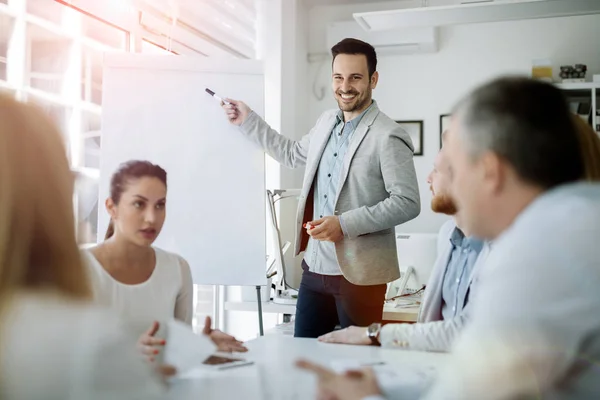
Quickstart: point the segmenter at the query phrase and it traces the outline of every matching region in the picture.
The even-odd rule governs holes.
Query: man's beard
[[[346,104],[341,99],[341,91],[336,93],[336,100],[341,111],[346,112],[352,112],[364,109],[370,103],[371,99],[371,89],[369,89],[361,95],[361,94],[355,91],[351,91],[343,94],[356,95],[354,103]]]
[[[449,196],[445,195],[441,195],[437,194],[439,195],[434,195],[431,201],[431,208],[434,212],[448,215],[452,216],[457,213],[457,208],[453,200]]]

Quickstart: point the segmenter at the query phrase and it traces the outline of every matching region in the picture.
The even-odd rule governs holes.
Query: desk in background
[[[314,376],[299,370],[293,364],[301,356],[330,368],[332,360],[353,360],[367,362],[383,362],[395,368],[419,368],[443,365],[448,356],[441,353],[418,352],[393,349],[385,349],[373,346],[352,346],[321,343],[313,339],[302,339],[279,335],[263,337],[247,342],[248,352],[242,357],[255,361],[254,365],[218,371],[202,371],[193,374],[193,378],[175,380],[171,386],[168,398],[175,400],[194,400],[198,399],[209,400],[239,399],[250,400],[288,400],[315,399],[316,381]]]
[[[391,304],[385,304],[383,312],[383,322],[404,322],[413,323],[417,321],[419,307],[413,307],[405,308],[395,307]],[[294,315],[296,310],[294,305],[290,305],[278,304],[270,301],[262,303],[262,310],[266,313],[274,313]],[[224,309],[227,311],[250,311],[257,312],[257,302],[225,302]]]
[[[394,322],[415,323],[417,320],[420,308],[420,306],[406,307],[396,307],[392,304],[385,304],[383,312],[383,322]]]

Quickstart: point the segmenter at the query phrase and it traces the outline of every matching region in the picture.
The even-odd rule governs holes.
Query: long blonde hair
[[[584,121],[578,116],[573,116],[577,133],[579,138],[582,157],[584,164],[584,178],[589,181],[600,181],[600,136],[595,132],[591,126]]]
[[[43,113],[34,106],[20,103],[4,95],[0,96],[0,309],[12,295],[21,291],[48,288],[75,299],[88,299],[91,291],[76,242],[72,199],[74,179],[71,174],[61,135],[57,129]]]

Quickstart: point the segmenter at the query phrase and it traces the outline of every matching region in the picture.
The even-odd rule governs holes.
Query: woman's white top
[[[83,250],[84,260],[89,269],[95,299],[98,304],[109,307],[115,310],[127,321],[146,330],[153,321],[166,322],[174,318],[191,325],[193,308],[193,287],[190,268],[186,261],[178,255],[153,247],[156,257],[156,264],[153,272],[149,279],[139,284],[124,284],[114,279],[102,266],[89,250]]]
[[[164,398],[165,389],[151,368],[142,358],[136,348],[137,335],[127,330],[113,312],[93,305],[76,302],[51,292],[18,295],[11,301],[0,317],[0,398],[4,400],[65,400],[152,399]]]

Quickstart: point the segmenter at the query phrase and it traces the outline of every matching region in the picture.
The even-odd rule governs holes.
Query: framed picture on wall
[[[449,128],[451,115],[449,114],[443,114],[441,115],[440,116],[440,136],[439,140],[440,144],[440,150],[442,146],[442,136],[443,132]]]
[[[413,121],[396,121],[396,123],[400,124],[405,131],[410,135],[414,148],[414,156],[422,156],[423,154],[424,143],[423,142],[423,120],[415,120]]]

